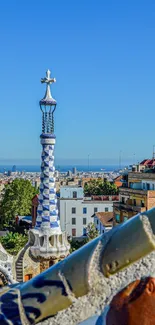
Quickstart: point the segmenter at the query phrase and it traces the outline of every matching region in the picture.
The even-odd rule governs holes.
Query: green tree
[[[15,179],[11,184],[7,184],[5,188],[4,195],[1,203],[0,210],[0,226],[2,230],[2,228],[11,226],[15,224],[15,216],[18,215],[27,215],[31,214],[32,199],[34,195],[38,193],[38,189],[32,186],[29,180],[19,179]]]
[[[74,252],[75,251],[80,248],[88,242],[88,238],[86,238],[84,239],[79,241],[74,239],[73,238],[70,242],[70,247],[71,245],[70,249],[70,253]]]
[[[93,239],[99,236],[99,234],[95,227],[94,223],[89,223],[87,227],[87,235],[84,239],[80,240],[78,240],[72,239],[70,242],[71,247],[70,249],[70,253],[71,253],[76,250],[80,248],[87,243]]]
[[[95,225],[95,224],[91,222],[91,223],[88,224],[87,229],[87,233],[88,241],[90,241],[95,238],[99,236],[99,232],[96,230]]]
[[[24,235],[17,233],[9,232],[9,233],[2,237],[0,237],[0,241],[2,244],[2,245],[6,250],[6,251],[12,255],[17,255],[17,254],[25,245],[28,241],[28,236],[26,234]]]
[[[118,190],[115,184],[111,183],[110,182],[106,180],[104,181],[101,179],[95,179],[93,180],[92,180],[87,183],[85,183],[84,188],[84,192],[86,196],[97,195],[114,195],[118,194]]]

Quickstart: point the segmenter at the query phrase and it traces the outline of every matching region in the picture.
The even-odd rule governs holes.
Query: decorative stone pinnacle
[[[50,78],[51,71],[48,69],[46,72],[46,77],[45,78],[41,78],[41,83],[45,83],[50,84],[56,82],[56,79],[54,78]]]
[[[40,106],[44,105],[45,106],[52,106],[52,105],[56,106],[57,103],[55,99],[52,97],[51,92],[50,86],[51,84],[56,82],[56,79],[50,77],[51,73],[49,69],[46,72],[46,76],[45,78],[41,78],[41,83],[45,83],[46,85],[46,90],[44,98],[40,101]]]

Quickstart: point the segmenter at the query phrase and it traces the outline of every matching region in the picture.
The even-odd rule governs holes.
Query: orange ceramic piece
[[[110,304],[110,308],[107,314],[106,325],[155,325],[155,278],[149,277],[139,280],[133,282],[115,296]]]

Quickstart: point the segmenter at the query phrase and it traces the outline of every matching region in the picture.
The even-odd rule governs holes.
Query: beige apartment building
[[[135,215],[141,212],[145,212],[145,211],[150,209],[155,206],[155,173],[148,172],[129,172],[128,177],[128,184],[125,186],[119,188],[119,202],[114,202],[114,225],[121,223],[129,219]]]

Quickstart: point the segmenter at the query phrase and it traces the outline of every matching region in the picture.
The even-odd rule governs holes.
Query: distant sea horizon
[[[110,165],[91,165],[90,164],[89,169],[87,165],[56,165],[56,170],[63,173],[74,170],[72,169],[75,168],[76,168],[77,171],[82,172],[111,172],[116,170],[117,171],[126,166],[121,166],[121,168],[117,165],[112,165],[108,164]],[[23,172],[40,172],[40,165],[16,165],[16,171]],[[0,165],[0,173],[3,173],[8,171],[12,171],[12,169],[13,165],[9,165],[5,164],[4,165]]]

